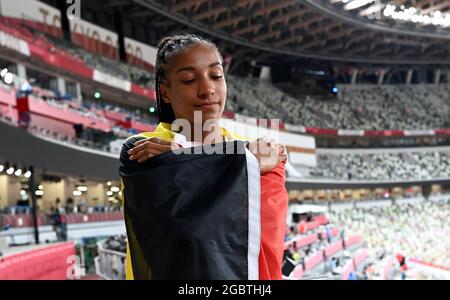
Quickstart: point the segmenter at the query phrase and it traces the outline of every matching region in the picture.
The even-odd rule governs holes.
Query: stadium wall
[[[4,160],[19,163],[37,168],[45,169],[66,174],[77,175],[83,174],[86,178],[115,180],[119,180],[118,167],[118,158],[114,155],[103,154],[99,151],[85,149],[81,147],[76,148],[60,143],[54,142],[37,137],[20,128],[14,127],[0,122],[0,132],[2,132],[2,147],[0,147],[0,158]]]
[[[311,190],[324,189],[358,189],[367,188],[371,189],[382,188],[407,187],[416,186],[429,186],[437,184],[440,185],[446,185],[450,184],[450,178],[446,179],[425,180],[417,181],[379,181],[375,180],[371,181],[355,180],[350,181],[340,180],[331,180],[297,179],[288,179],[286,183],[287,190],[296,190],[307,189]]]

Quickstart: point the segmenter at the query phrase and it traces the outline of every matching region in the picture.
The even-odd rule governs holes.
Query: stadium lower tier
[[[61,214],[59,222],[63,224],[74,224],[94,222],[116,221],[123,220],[123,213],[119,211],[115,212],[110,212],[88,213]],[[4,229],[32,227],[34,223],[33,216],[30,214],[0,214],[0,228]],[[55,215],[49,215],[39,214],[37,217],[37,226],[54,225],[55,219]]]
[[[294,166],[298,173],[292,172],[291,176],[301,178],[332,179],[352,181],[365,180],[378,180],[393,181],[416,180],[450,179],[450,150],[442,150],[430,151],[425,149],[417,152],[413,150],[406,152],[390,152],[368,153],[354,152],[340,154],[334,153],[319,153],[317,156],[317,166],[309,168],[302,166]]]
[[[286,276],[296,278],[302,278],[306,276],[348,279],[441,279],[450,278],[450,262],[447,255],[450,245],[447,237],[450,233],[448,222],[450,211],[450,197],[438,197],[431,201],[420,200],[405,204],[381,206],[376,205],[363,208],[339,209],[330,210],[326,214],[329,223],[324,226],[319,222],[313,220],[308,222],[292,223],[288,230],[286,238],[286,246],[288,259],[286,265]]]

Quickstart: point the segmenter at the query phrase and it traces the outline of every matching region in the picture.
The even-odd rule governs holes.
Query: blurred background
[[[228,94],[223,123],[227,128],[248,133],[258,125],[258,119],[278,119],[280,128],[279,140],[288,147],[287,184],[289,199],[283,270],[284,279],[450,279],[450,1],[442,0],[153,0],[58,1],[54,0],[0,0],[0,279],[124,279],[126,242],[118,167],[118,154],[124,139],[139,132],[155,130],[157,119],[154,84],[154,69],[158,40],[172,33],[197,33],[214,41],[223,54]]]

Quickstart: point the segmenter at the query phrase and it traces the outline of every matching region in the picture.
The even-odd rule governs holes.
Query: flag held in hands
[[[128,239],[128,249],[127,258],[130,262],[127,272],[127,279],[173,279],[186,280],[195,279],[210,280],[223,279],[227,280],[240,279],[281,279],[281,273],[287,205],[287,193],[285,187],[284,162],[265,175],[260,175],[259,165],[256,159],[245,147],[244,142],[236,141],[220,144],[224,153],[211,155],[204,151],[194,151],[193,154],[167,152],[140,163],[129,160],[127,152],[140,137],[127,139],[124,145],[120,159],[120,173],[123,183],[124,210]]]

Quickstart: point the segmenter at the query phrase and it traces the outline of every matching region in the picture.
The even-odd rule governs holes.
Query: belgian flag
[[[214,145],[221,147],[223,154],[210,154],[204,147],[186,148],[176,152],[167,152],[140,163],[129,160],[127,152],[140,137],[134,137],[125,141],[120,158],[120,173],[123,183],[124,209],[129,248],[128,255],[131,261],[133,279],[169,279],[186,280],[281,279],[281,270],[283,254],[287,204],[287,192],[284,185],[285,179],[284,162],[265,175],[261,176],[257,159],[246,149],[243,141],[235,141]]]

